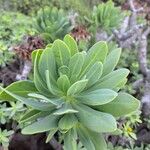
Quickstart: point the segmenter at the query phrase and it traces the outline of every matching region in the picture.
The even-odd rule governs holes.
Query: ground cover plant
[[[149,49],[150,19],[149,15],[150,5],[148,0],[141,1],[139,0],[92,0],[81,1],[77,0],[46,0],[42,1],[36,0],[29,1],[25,0],[18,1],[14,0],[0,0],[0,10],[1,14],[0,19],[0,149],[5,150],[42,150],[137,150],[150,150],[150,127],[149,123],[150,107]]]

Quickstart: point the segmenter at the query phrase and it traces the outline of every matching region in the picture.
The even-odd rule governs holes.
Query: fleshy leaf
[[[105,63],[104,61],[103,75],[104,76],[108,74],[112,71],[113,71],[117,64],[119,60],[121,53],[121,49],[119,48],[114,50],[107,56]]]
[[[108,103],[112,101],[116,98],[118,94],[115,92],[109,89],[99,89],[94,91],[81,93],[79,96],[77,96],[78,101],[79,99],[80,101],[80,102],[85,104],[94,106],[95,105],[102,105]]]
[[[74,95],[79,93],[83,91],[85,88],[88,81],[87,79],[83,79],[85,80],[81,80],[76,82],[68,89],[67,94],[68,95]]]
[[[17,81],[19,82],[15,82],[10,85],[7,87],[5,89],[17,95],[24,97],[28,97],[28,93],[33,92],[37,92],[37,90],[33,82],[31,81]],[[2,90],[0,94],[0,100],[12,101],[17,99],[15,99],[15,98],[6,93],[6,92]]]
[[[71,54],[71,56],[72,56],[78,52],[78,47],[76,42],[68,33],[64,38],[64,42],[66,43],[70,50]]]
[[[97,110],[109,113],[116,117],[118,117],[132,113],[132,112],[137,110],[138,109],[140,104],[138,100],[132,96],[126,93],[119,93],[115,100],[109,103],[104,105],[94,107],[97,109]]]
[[[55,129],[57,128],[58,119],[59,118],[55,116],[51,114],[51,115],[45,117],[39,120],[24,128],[23,127],[22,134],[32,134],[39,133]]]
[[[105,113],[97,111],[87,106],[82,104],[77,104],[79,105],[74,105],[74,107],[72,107],[79,111],[76,115],[78,119],[80,122],[81,123],[85,126],[91,130],[95,132],[111,132],[115,131],[117,127],[115,118],[112,115]]]

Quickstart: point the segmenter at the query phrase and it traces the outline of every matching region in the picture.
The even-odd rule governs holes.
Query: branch
[[[32,64],[30,60],[26,60],[24,64],[24,66],[21,74],[17,74],[16,79],[17,80],[26,80],[32,68]]]

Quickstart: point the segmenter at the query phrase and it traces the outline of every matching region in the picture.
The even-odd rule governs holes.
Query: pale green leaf
[[[51,114],[51,115],[45,117],[35,122],[30,125],[29,125],[26,127],[22,129],[22,134],[31,134],[40,133],[51,130],[56,129],[57,127],[58,120],[59,118]]]
[[[60,115],[73,113],[77,113],[78,111],[72,108],[71,104],[67,102],[63,104],[61,108],[60,108],[53,113],[55,115]]]
[[[106,112],[111,114],[116,117],[118,117],[126,115],[131,113],[137,110],[138,109],[140,104],[138,100],[132,96],[126,93],[119,93],[115,100],[114,100],[111,102],[107,104],[99,106],[96,106],[96,110],[97,109],[100,111]]]
[[[78,47],[76,42],[68,33],[64,38],[64,42],[66,43],[70,50],[71,54],[71,56],[72,56],[78,52]]]
[[[91,130],[95,132],[100,132],[104,133],[107,132],[111,132],[115,131],[117,127],[115,118],[112,115],[98,111],[95,110],[87,106],[82,104],[77,104],[79,105],[74,105],[74,107],[72,107],[79,111],[80,112],[76,114],[76,115],[79,121],[80,122],[85,126]]]
[[[37,90],[33,82],[31,81],[18,81],[13,83],[4,89],[6,89],[6,90],[11,92],[17,95],[24,97],[28,97],[28,93],[33,92],[37,92]],[[8,94],[4,91],[2,90],[0,94],[0,100],[2,100],[11,101],[16,100],[16,99]]]
[[[102,75],[103,67],[102,63],[101,62],[97,62],[92,66],[91,67],[87,72],[86,75],[87,80],[88,78],[87,88],[91,86],[97,82],[101,76]]]
[[[94,91],[81,93],[78,97],[77,95],[77,100],[78,100],[82,103],[89,105],[94,105],[92,106],[97,105],[102,105],[108,103],[112,101],[116,98],[118,94],[112,90],[108,89],[99,89]]]
[[[60,76],[57,81],[57,85],[59,89],[60,89],[64,92],[66,93],[70,86],[70,82],[68,77],[65,75],[60,75]]]
[[[73,114],[67,114],[63,116],[60,120],[58,124],[58,127],[62,130],[68,130],[72,128],[76,125],[78,121],[75,115]]]
[[[67,65],[69,62],[71,56],[69,48],[63,41],[59,40],[55,40],[53,44],[52,49],[54,53],[56,60],[57,64],[59,67],[65,65]]]
[[[103,72],[103,76],[107,75],[108,74],[112,71],[113,71],[117,64],[119,60],[121,53],[121,49],[120,48],[113,50],[107,57],[105,63],[104,62]]]
[[[73,95],[78,94],[84,90],[88,82],[88,80],[86,79],[81,80],[76,82],[72,85],[71,86],[68,90],[67,93],[68,97],[70,95]]]

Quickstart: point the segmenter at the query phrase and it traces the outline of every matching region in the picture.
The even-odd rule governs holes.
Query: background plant
[[[47,42],[52,42],[56,39],[61,39],[65,36],[64,35],[70,32],[72,28],[71,24],[69,20],[69,17],[65,14],[64,10],[56,8],[57,7],[50,8],[52,7],[46,7],[44,8],[39,10],[37,14],[36,21],[36,28],[38,32],[42,35]]]

